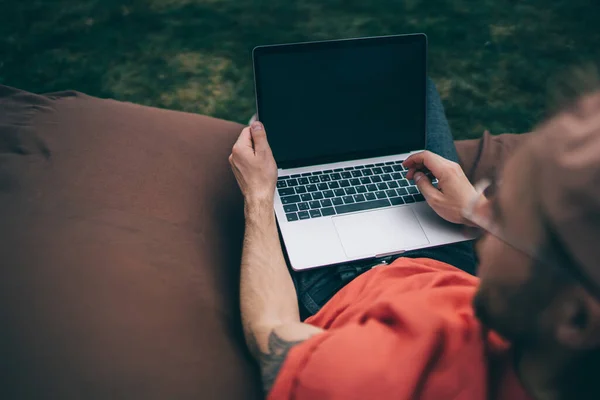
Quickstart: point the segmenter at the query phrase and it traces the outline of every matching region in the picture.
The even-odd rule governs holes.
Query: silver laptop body
[[[411,250],[437,246],[471,239],[461,227],[442,220],[427,204],[413,182],[405,179],[406,170],[401,164],[408,156],[425,149],[426,91],[426,58],[427,40],[425,34],[416,34],[256,47],[253,52],[258,117],[264,124],[277,162],[280,167],[275,200],[275,212],[290,263],[294,271],[398,254]]]

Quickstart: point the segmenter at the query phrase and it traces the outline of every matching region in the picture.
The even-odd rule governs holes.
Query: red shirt
[[[428,259],[400,258],[390,265],[377,267],[355,279],[337,294],[314,316],[305,321],[326,330],[291,349],[270,394],[270,399],[470,399],[505,399],[516,400],[528,398],[513,372],[509,347],[493,334],[483,340],[481,327],[473,312],[471,305],[478,279],[447,264]]]

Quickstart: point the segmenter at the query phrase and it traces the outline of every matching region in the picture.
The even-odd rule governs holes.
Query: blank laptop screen
[[[264,123],[273,152],[280,168],[285,168],[403,153],[425,148],[426,94],[426,36],[419,34],[411,35],[275,46],[258,47],[254,51],[254,61],[259,119]]]

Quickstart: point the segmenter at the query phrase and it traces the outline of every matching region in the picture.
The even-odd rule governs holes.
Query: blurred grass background
[[[39,93],[71,89],[97,96],[205,114],[245,123],[254,110],[251,50],[255,45],[415,32],[425,32],[429,38],[429,73],[438,85],[455,138],[478,137],[485,128],[495,133],[528,131],[542,119],[548,107],[548,84],[569,67],[600,59],[600,2],[595,0],[313,0],[38,0],[0,0],[0,83]]]

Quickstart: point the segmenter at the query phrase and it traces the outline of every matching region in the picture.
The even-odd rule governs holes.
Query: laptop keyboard
[[[402,160],[382,163],[320,171],[279,177],[277,183],[277,188],[288,221],[296,221],[368,210],[425,201],[415,184],[406,179],[407,169],[401,165]]]

